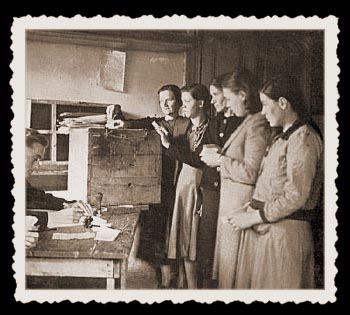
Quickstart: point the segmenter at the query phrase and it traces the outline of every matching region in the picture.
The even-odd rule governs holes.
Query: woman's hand
[[[160,128],[155,128],[156,132],[160,135],[162,144],[164,147],[168,149],[170,145],[170,140],[168,134],[169,133],[166,133],[164,129]]]
[[[242,210],[237,212],[228,218],[229,223],[232,225],[235,230],[237,230],[246,229],[251,227],[256,224],[262,223],[262,220],[260,216],[259,211],[257,211],[249,207],[248,207],[247,211]]]
[[[220,165],[220,160],[221,154],[219,154],[216,148],[212,148],[214,149],[203,149],[201,153],[200,152],[200,157],[203,162],[210,167],[216,167]]]

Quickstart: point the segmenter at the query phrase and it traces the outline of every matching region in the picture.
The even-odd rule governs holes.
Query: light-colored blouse
[[[261,165],[260,172],[253,197],[252,198],[261,202],[259,207],[262,218],[265,222],[275,222],[288,216],[300,209],[307,211],[314,209],[319,197],[323,171],[322,147],[322,142],[317,132],[307,124],[304,124],[294,130],[287,131],[276,139],[271,146]]]

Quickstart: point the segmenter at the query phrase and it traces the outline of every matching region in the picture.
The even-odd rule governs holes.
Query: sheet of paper
[[[81,222],[75,223],[60,223],[54,222],[50,224],[49,223],[47,227],[50,229],[54,228],[63,227],[80,226],[84,225],[85,224]]]
[[[65,240],[82,239],[88,239],[95,238],[95,235],[97,235],[93,232],[84,232],[82,233],[53,233],[52,239],[59,240]]]
[[[95,240],[104,241],[113,241],[117,238],[121,231],[117,229],[114,229],[106,227],[98,227],[100,228],[95,228],[94,231],[96,231],[96,235]]]

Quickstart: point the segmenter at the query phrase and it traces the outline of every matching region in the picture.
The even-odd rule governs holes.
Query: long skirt
[[[308,222],[287,219],[271,224],[265,228],[264,234],[260,234],[252,229],[245,230],[242,235],[239,253],[237,276],[235,283],[235,287],[241,289],[291,289],[314,288],[314,266],[313,245],[311,228]]]
[[[197,241],[197,258],[200,265],[200,269],[203,279],[211,279],[212,273],[214,254],[216,236],[218,212],[219,208],[220,191],[206,189],[202,188],[203,201],[202,210],[202,214],[200,220],[198,236]]]
[[[254,187],[252,186],[233,182],[228,179],[221,180],[220,203],[217,224],[217,231],[214,257],[213,276],[218,282],[218,287],[224,289],[230,289],[234,287],[234,282],[236,275],[236,273],[241,232],[234,229],[231,224],[229,224],[228,218],[238,211],[241,211],[242,206],[248,202],[252,195]]]
[[[170,193],[168,201],[158,205],[150,205],[149,209],[141,212],[139,221],[140,233],[140,238],[137,257],[150,263],[163,265],[174,264],[173,260],[167,258],[167,246],[168,242],[171,218],[172,218],[173,202],[171,199]]]
[[[174,207],[170,231],[168,253],[168,258],[173,259],[184,258],[195,261],[197,253],[196,254],[197,239],[199,220],[199,216],[195,211],[200,209],[202,202],[199,187],[202,175],[202,170],[183,164],[177,183]]]

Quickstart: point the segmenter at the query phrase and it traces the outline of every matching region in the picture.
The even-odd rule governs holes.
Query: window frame
[[[40,99],[26,99],[26,127],[31,128],[31,122],[32,104],[41,104],[51,106],[51,126],[50,130],[42,129],[37,130],[40,134],[51,135],[50,148],[50,160],[40,161],[39,166],[39,170],[32,175],[62,175],[66,173],[66,170],[62,171],[55,170],[58,166],[62,166],[66,165],[68,168],[68,161],[57,161],[57,135],[66,133],[58,131],[56,128],[57,114],[57,106],[63,105],[68,106],[91,107],[95,107],[107,108],[111,103],[102,103],[84,102],[68,101],[56,100]],[[42,170],[43,167],[46,170]]]

